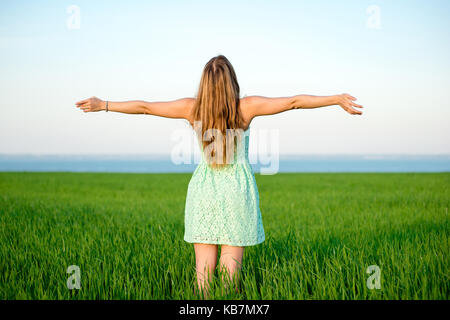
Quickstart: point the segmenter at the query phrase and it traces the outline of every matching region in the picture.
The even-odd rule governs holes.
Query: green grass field
[[[419,174],[347,173],[299,174],[256,175],[266,238],[265,243],[245,249],[240,292],[222,294],[220,288],[214,289],[212,298],[219,299],[449,299],[449,208],[450,173]],[[0,173],[0,299],[194,299],[195,270],[193,245],[183,241],[184,227],[184,205],[190,174],[35,173]],[[67,289],[67,268],[71,265],[79,265],[81,274],[81,290]],[[372,264],[380,267],[380,289],[368,289],[366,269]]]

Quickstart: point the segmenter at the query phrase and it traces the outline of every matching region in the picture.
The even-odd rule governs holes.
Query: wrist
[[[102,101],[101,104],[101,110],[104,111],[108,111],[109,107],[108,109],[108,101]]]
[[[334,98],[335,102],[334,100],[335,103],[333,104],[337,105],[341,105],[340,104],[342,101],[342,94],[337,94],[339,95],[335,95],[334,97],[335,99]]]

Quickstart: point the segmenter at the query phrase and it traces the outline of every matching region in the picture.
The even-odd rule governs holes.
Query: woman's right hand
[[[76,106],[85,112],[95,112],[103,110],[105,110],[105,101],[102,100],[96,97],[92,97],[87,99],[86,99],[76,102]]]
[[[350,114],[359,115],[363,113],[360,111],[352,107],[363,108],[363,106],[355,103],[353,101],[357,100],[356,98],[346,93],[338,95],[338,102],[337,104]]]

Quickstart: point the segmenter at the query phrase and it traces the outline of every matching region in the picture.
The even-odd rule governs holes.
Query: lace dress
[[[249,246],[258,244],[264,241],[265,237],[259,205],[259,195],[253,171],[248,159],[249,127],[244,133],[241,139],[238,139],[234,163],[228,164],[225,168],[217,169],[211,168],[207,163],[200,143],[202,157],[189,182],[185,207],[185,228],[184,241],[192,243],[223,244],[235,246]]]

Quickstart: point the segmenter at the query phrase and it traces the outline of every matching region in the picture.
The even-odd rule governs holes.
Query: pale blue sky
[[[195,95],[203,66],[214,55],[225,54],[234,66],[241,86],[242,95],[285,96],[299,94],[329,95],[347,92],[355,96],[365,107],[363,117],[350,116],[336,106],[313,110],[296,110],[270,117],[255,118],[252,129],[279,129],[280,153],[311,154],[387,153],[430,154],[450,153],[449,104],[450,72],[450,1],[297,1],[130,1],[1,1],[0,6],[0,153],[169,153],[175,144],[170,138],[174,130],[187,127],[183,121],[140,115],[128,115],[113,113],[83,113],[74,107],[74,102],[93,95],[110,100],[170,100]],[[80,7],[80,29],[68,29],[67,24],[70,15],[66,10],[71,4]],[[376,5],[380,12],[379,29],[368,27],[367,22],[374,17],[366,8]]]

